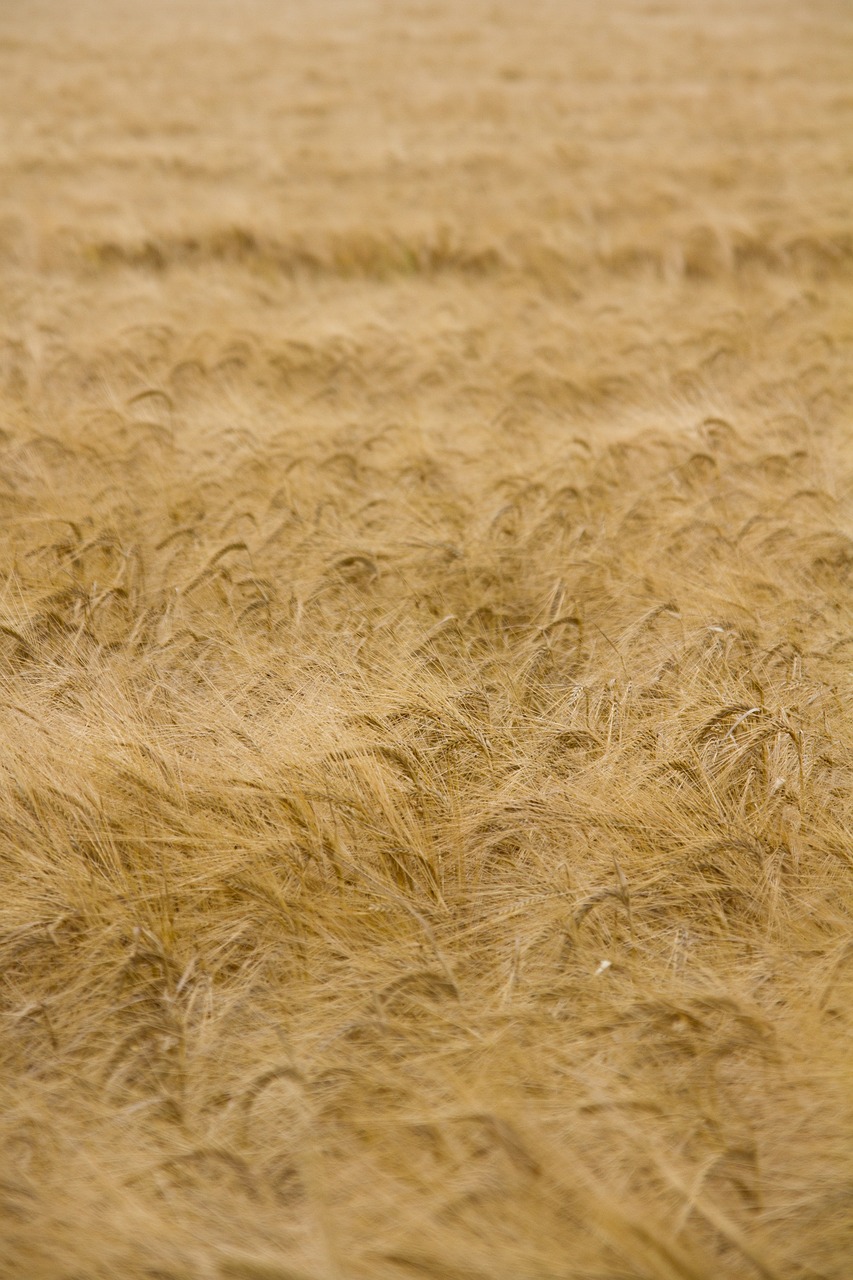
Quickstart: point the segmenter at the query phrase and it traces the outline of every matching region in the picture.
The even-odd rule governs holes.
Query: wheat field
[[[853,13],[847,0],[616,0],[605,7],[577,0],[281,0],[1,0],[0,17],[0,1276],[39,1280],[850,1280],[853,1257]]]

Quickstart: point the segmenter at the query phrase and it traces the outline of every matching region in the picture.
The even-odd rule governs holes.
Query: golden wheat
[[[0,1274],[37,1280],[846,1280],[853,1271],[853,744],[852,740],[853,18],[844,0],[585,4],[577,0],[301,4],[30,0],[0,9],[0,582],[0,962]]]

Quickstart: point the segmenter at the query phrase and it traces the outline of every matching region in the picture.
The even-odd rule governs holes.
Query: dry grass
[[[490,3],[74,3],[8,0],[0,12],[0,442],[0,961],[0,1273],[35,1280],[847,1280],[853,1268],[852,502],[853,20],[844,2]]]

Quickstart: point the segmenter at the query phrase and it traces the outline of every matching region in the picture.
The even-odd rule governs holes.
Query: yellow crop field
[[[853,1259],[853,10],[847,0],[399,0],[0,0],[0,1277],[19,1280],[850,1280]]]

